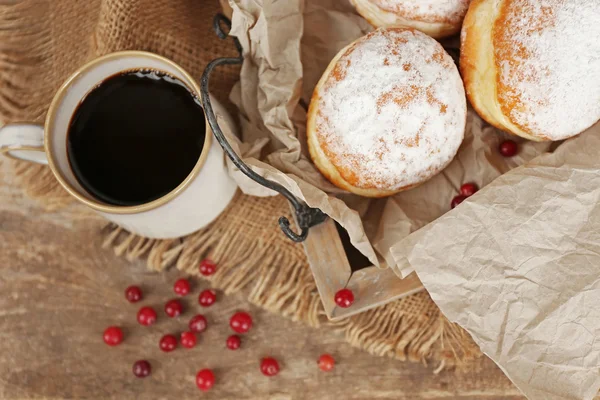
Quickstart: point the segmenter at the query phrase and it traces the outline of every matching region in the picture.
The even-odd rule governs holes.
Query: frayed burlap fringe
[[[113,248],[116,254],[130,260],[145,259],[150,269],[157,271],[173,266],[186,273],[197,274],[200,261],[208,257],[219,264],[217,272],[209,278],[214,286],[228,294],[247,289],[249,301],[268,310],[316,327],[320,325],[321,303],[301,246],[285,241],[278,230],[276,219],[282,209],[288,214],[282,199],[278,198],[254,198],[238,194],[225,212],[213,224],[185,238],[173,240],[157,240],[142,238],[114,225],[107,226],[107,233],[103,246],[107,248]],[[264,222],[267,218],[272,225]]]
[[[431,300],[426,292],[421,292],[333,324],[339,326],[344,329],[346,339],[351,345],[365,350],[374,355],[393,357],[399,359],[427,363],[429,359],[437,364],[436,372],[452,366],[464,366],[467,362],[480,356],[479,350],[468,334],[459,326],[448,321]]]
[[[22,186],[29,197],[36,199],[40,199],[45,209],[52,211],[56,210],[72,202],[72,198],[55,179],[50,169],[45,166],[19,161],[13,161],[13,169],[18,182]]]
[[[104,247],[113,248],[115,253],[130,260],[145,259],[150,269],[158,271],[171,267],[199,277],[198,264],[206,257],[218,263],[217,273],[208,278],[213,286],[228,294],[244,290],[252,304],[314,327],[332,326],[343,331],[348,342],[375,355],[420,362],[434,361],[440,369],[464,363],[479,354],[475,345],[462,329],[446,319],[424,291],[338,322],[331,322],[326,319],[314,280],[301,246],[291,243],[276,229],[276,219],[281,213],[288,214],[285,200],[281,198],[253,198],[239,194],[227,210],[210,226],[183,239],[171,240],[154,240],[142,238],[113,225],[108,227]],[[269,221],[259,223],[253,221]]]

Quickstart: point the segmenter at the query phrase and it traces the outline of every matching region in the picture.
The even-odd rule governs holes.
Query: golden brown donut
[[[423,183],[444,169],[454,157],[463,139],[466,120],[466,99],[462,82],[453,60],[434,39],[414,29],[390,28],[375,31],[357,40],[341,50],[331,62],[314,90],[308,114],[307,135],[310,154],[317,168],[336,186],[362,196],[373,197],[387,196]]]
[[[435,38],[441,38],[453,35],[459,32],[469,5],[470,0],[351,0],[357,11],[361,15],[375,27],[404,27],[417,29]]]
[[[528,139],[537,141],[560,140],[575,136],[588,128],[600,119],[600,6],[597,0],[473,0],[464,22],[461,38],[461,54],[460,65],[468,98],[478,113],[489,123],[499,128]]]

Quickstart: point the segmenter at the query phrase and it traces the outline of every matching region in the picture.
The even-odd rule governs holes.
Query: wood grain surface
[[[398,299],[423,290],[423,286],[415,273],[404,279],[398,279],[391,269],[382,270],[372,265],[365,257],[360,255],[369,266],[354,271],[351,260],[351,256],[347,253],[348,246],[353,246],[348,242],[343,245],[339,230],[333,220],[329,219],[324,222],[311,228],[310,234],[303,244],[320,295],[323,300],[326,315],[334,321],[386,304],[394,299]],[[337,306],[334,301],[336,291],[342,287],[347,287],[352,290],[357,298],[351,308],[342,308]]]
[[[0,399],[253,399],[259,400],[308,399],[322,400],[357,399],[462,399],[479,400],[522,399],[517,390],[489,359],[483,358],[466,371],[445,371],[437,375],[433,374],[433,367],[376,357],[347,345],[339,333],[329,330],[315,330],[252,307],[245,303],[242,296],[222,296],[214,306],[203,311],[209,320],[209,327],[193,350],[180,348],[169,354],[161,353],[157,345],[161,335],[168,332],[180,333],[185,328],[190,317],[201,310],[197,303],[197,293],[208,285],[195,280],[193,294],[184,299],[188,307],[182,317],[170,321],[162,310],[166,300],[173,298],[172,285],[179,274],[176,270],[160,274],[148,272],[141,263],[130,263],[101,248],[101,230],[105,222],[79,205],[53,213],[47,213],[37,204],[26,197],[13,181],[6,161],[0,158]],[[254,317],[255,327],[243,339],[242,349],[235,351],[225,350],[225,339],[229,335],[228,318],[237,309],[249,310]],[[218,382],[210,393],[201,393],[194,384],[195,372],[204,367],[214,368]],[[149,328],[138,326],[135,317],[140,305],[155,305],[160,314],[157,324]],[[102,342],[102,332],[108,325],[121,325],[125,331],[125,342],[111,349]],[[282,365],[282,372],[272,379],[262,376],[259,370],[259,359],[267,354],[278,358]],[[139,380],[132,375],[131,366],[137,359],[148,359],[154,368],[151,377]],[[125,301],[123,291],[129,284],[140,284],[145,293],[144,301],[133,306]],[[317,369],[316,360],[324,351],[333,354],[338,362],[334,371],[325,374]]]

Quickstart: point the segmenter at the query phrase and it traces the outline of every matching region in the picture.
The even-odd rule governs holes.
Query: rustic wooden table
[[[97,216],[76,205],[55,213],[46,213],[16,186],[10,175],[11,170],[4,160],[0,160],[0,349],[0,399],[157,399],[161,398],[246,399],[309,399],[313,400],[342,399],[522,399],[517,390],[489,359],[483,358],[467,371],[460,372],[446,371],[434,376],[432,367],[373,356],[347,345],[338,333],[327,330],[315,330],[249,306],[240,296],[224,296],[206,313],[210,325],[194,350],[179,349],[169,354],[161,353],[157,344],[161,335],[167,332],[180,332],[186,325],[187,318],[167,320],[162,312],[162,304],[172,296],[172,284],[178,275],[176,271],[159,274],[147,271],[141,263],[130,263],[101,248],[101,229],[104,224]],[[160,307],[159,320],[152,328],[141,328],[134,320],[139,305],[128,305],[123,296],[124,287],[134,283],[140,284],[147,294],[142,304]],[[224,349],[225,338],[229,335],[228,318],[236,309],[248,309],[254,317],[255,327],[244,339],[243,348],[235,352]],[[200,393],[194,381],[196,371],[205,367],[214,368],[218,382],[210,393]],[[108,348],[102,341],[103,329],[114,324],[124,326],[126,334],[125,342],[116,348]],[[271,354],[282,361],[282,371],[276,378],[262,377],[258,367],[260,357]],[[137,380],[131,373],[132,362],[143,358],[150,360],[153,367],[152,377]],[[315,361],[322,352],[330,352],[339,362],[331,373],[319,372]],[[188,296],[186,317],[199,309],[194,296]],[[207,285],[195,281],[194,294]]]

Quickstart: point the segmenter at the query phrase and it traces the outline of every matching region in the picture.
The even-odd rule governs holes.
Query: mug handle
[[[243,49],[238,39],[234,37],[234,43],[239,54],[239,57],[219,58],[209,63],[204,72],[201,79],[201,91],[202,101],[210,127],[216,139],[232,162],[248,177],[263,186],[273,190],[284,196],[292,205],[295,211],[297,224],[300,229],[299,233],[292,231],[289,220],[283,216],[279,218],[279,225],[286,236],[295,242],[303,242],[306,238],[310,228],[323,222],[327,219],[327,215],[317,208],[313,208],[297,197],[286,188],[278,183],[264,178],[255,172],[247,165],[241,159],[231,147],[220,128],[211,104],[208,87],[210,75],[215,67],[222,65],[243,64]],[[231,30],[231,21],[222,14],[217,14],[213,22],[215,31],[220,39],[227,39],[228,33],[221,27],[222,23]]]
[[[48,160],[45,153],[44,144],[44,129],[41,125],[30,123],[16,123],[14,124],[8,124],[0,128],[0,153],[10,158],[17,160],[32,162],[39,164],[48,165]]]

